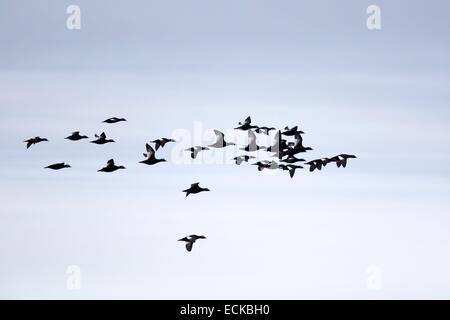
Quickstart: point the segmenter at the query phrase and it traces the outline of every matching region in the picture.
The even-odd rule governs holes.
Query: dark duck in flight
[[[160,162],[165,162],[168,160],[164,159],[157,159],[155,156],[155,150],[148,144],[146,144],[146,147],[147,153],[142,154],[146,157],[146,159],[139,162],[148,165],[152,165],[156,164]]]
[[[196,194],[205,191],[211,191],[207,188],[204,188],[200,187],[198,182],[196,183],[191,184],[190,188],[182,191],[186,193],[186,197],[190,194]]]
[[[316,169],[321,170],[322,168],[322,166],[326,166],[328,160],[320,159],[317,159],[304,163],[310,166],[309,171],[312,172]]]
[[[106,166],[98,171],[99,172],[106,172],[108,173],[113,172],[120,169],[127,169],[123,166],[116,166],[114,161],[115,160],[112,159],[108,160]]]
[[[54,170],[59,170],[65,168],[70,168],[71,166],[67,164],[66,165],[63,161],[63,163],[57,163],[50,165],[44,168],[46,168]]]
[[[195,159],[200,151],[207,150],[211,150],[207,147],[197,146],[193,147],[190,148],[184,150],[186,151],[189,151],[191,154],[191,158],[194,159]]]
[[[264,161],[259,161],[251,165],[255,165],[258,166],[258,171],[262,171],[264,169],[269,169],[273,170],[274,169],[278,169],[279,167],[278,163],[274,161],[262,160]]]
[[[113,124],[116,123],[120,122],[127,121],[125,118],[121,118],[114,117],[110,118],[109,118],[103,121],[103,123]]]
[[[160,139],[159,139],[151,141],[153,143],[155,143],[155,150],[157,150],[161,147],[162,148],[164,147],[166,143],[173,142],[175,142],[175,140],[166,138],[162,138]]]
[[[302,143],[303,141],[302,137],[300,134],[296,134],[295,137],[295,142],[293,146],[285,150],[283,150],[279,153],[279,157],[281,158],[287,155],[289,157],[294,155],[298,153],[306,152],[310,150],[314,150],[310,147],[304,147]]]
[[[258,129],[258,126],[251,125],[251,118],[250,116],[246,118],[243,123],[241,122],[237,123],[240,125],[237,127],[233,129],[239,130],[243,130],[246,131],[252,129]]]
[[[351,158],[358,158],[354,155],[342,154],[339,155],[334,157],[330,159],[330,162],[335,160],[337,167],[341,167],[341,166],[345,168],[347,164],[347,160]]]
[[[286,165],[282,164],[278,166],[280,169],[285,171],[286,169],[289,173],[291,178],[293,178],[295,174],[295,170],[303,168],[302,166],[296,165]]]
[[[226,142],[224,137],[224,133],[221,132],[217,130],[214,130],[214,132],[216,136],[216,142],[213,144],[209,145],[209,147],[218,148],[223,148],[227,146],[235,145],[235,143],[230,142]]]
[[[233,159],[237,165],[239,165],[243,162],[248,162],[250,159],[254,159],[256,157],[252,156],[246,155],[242,155],[234,158]]]
[[[256,140],[256,136],[254,132],[250,130],[248,132],[248,137],[249,141],[247,146],[243,148],[240,148],[240,150],[243,150],[249,152],[253,152],[262,149],[266,149],[266,147],[261,147],[257,145]]]
[[[197,240],[202,239],[206,239],[206,237],[204,236],[190,235],[189,237],[185,237],[181,239],[177,240],[179,241],[186,242],[186,249],[189,253],[192,250],[193,246],[193,245]]]
[[[40,138],[38,135],[37,137],[31,138],[27,140],[23,141],[28,144],[26,145],[27,149],[32,145],[35,144],[45,141],[48,141],[48,139],[44,138]]]
[[[90,141],[92,143],[101,145],[103,144],[115,142],[113,139],[108,139],[107,140],[106,135],[103,131],[101,135],[99,135],[95,134],[95,136],[96,140]]]
[[[73,141],[78,141],[83,139],[87,139],[88,137],[89,136],[82,135],[81,136],[79,131],[76,131],[74,132],[69,136],[64,139],[67,139]]]

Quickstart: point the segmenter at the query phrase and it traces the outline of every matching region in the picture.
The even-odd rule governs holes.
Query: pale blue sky
[[[244,1],[128,1],[113,5],[110,1],[0,1],[0,193],[3,199],[0,214],[0,298],[9,298],[349,298],[449,298],[450,192],[450,170],[446,165],[450,159],[449,20],[450,4],[446,1]],[[351,152],[359,157],[345,169],[330,167],[320,173],[298,172],[293,180],[284,173],[262,176],[253,166],[212,164],[198,165],[165,163],[150,168],[139,164],[147,141],[185,129],[193,132],[198,120],[205,130],[215,128],[227,131],[250,114],[256,124],[279,127],[298,125],[305,131],[304,142],[314,148],[307,159]],[[85,142],[71,143],[62,139],[76,129],[91,136],[104,130],[118,143],[98,147]],[[382,9],[382,31],[366,30],[366,7],[375,2]],[[70,265],[80,265],[83,285],[80,291],[66,290],[66,269]],[[82,12],[82,30],[66,30],[67,5],[78,4]],[[379,291],[368,290],[366,269],[373,264],[382,270],[382,287]],[[204,234],[209,238],[196,245],[189,255],[176,240],[192,233]],[[213,191],[185,199],[181,191],[197,180]],[[129,169],[109,175],[95,172],[111,157]],[[73,168],[55,173],[41,168],[61,160],[70,163]],[[51,141],[26,149],[23,140],[40,134]],[[110,116],[124,116],[130,121],[109,127],[100,122]],[[171,159],[172,144],[157,154]]]

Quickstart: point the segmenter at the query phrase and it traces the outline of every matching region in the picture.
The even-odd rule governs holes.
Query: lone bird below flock
[[[44,168],[46,168],[54,170],[59,170],[65,168],[70,168],[71,166],[67,164],[66,165],[63,161],[63,163],[58,163],[50,165]]]
[[[28,139],[28,140],[23,141],[28,144],[26,145],[27,149],[32,145],[35,144],[45,141],[48,141],[48,139],[44,138],[40,138],[38,135],[37,137]]]
[[[103,168],[97,171],[100,172],[106,172],[108,173],[113,172],[120,169],[127,169],[123,166],[116,166],[114,161],[115,160],[111,159],[107,161],[107,165]]]
[[[114,117],[107,119],[102,122],[105,123],[112,124],[120,122],[127,121],[125,118],[121,118]]]
[[[164,147],[166,143],[171,142],[175,142],[175,140],[167,138],[160,138],[162,139],[158,139],[150,142],[155,143],[155,150],[157,151],[160,147],[162,148]]]
[[[191,235],[189,237],[185,237],[181,239],[177,240],[180,241],[186,242],[186,249],[189,253],[192,250],[193,246],[194,243],[199,239],[206,239],[206,237],[202,235],[203,236]]]
[[[223,148],[227,146],[235,145],[235,143],[230,142],[226,142],[224,137],[224,133],[221,132],[217,130],[214,130],[214,132],[216,136],[216,141],[214,144],[210,145],[209,146],[209,147],[218,148]]]
[[[148,157],[144,160],[139,162],[141,163],[149,165],[153,165],[158,163],[161,162],[165,162],[168,160],[164,159],[157,159],[155,156],[155,150],[148,144],[146,144],[146,147],[147,153],[143,153],[144,157]]]
[[[191,158],[194,159],[195,159],[200,151],[209,150],[211,150],[207,147],[197,146],[193,147],[190,148],[184,150],[186,151],[189,151],[191,154]]]
[[[181,191],[186,193],[186,197],[190,194],[196,194],[205,191],[211,191],[207,188],[203,188],[199,186],[199,182],[191,184],[190,188],[188,188],[188,189]]]
[[[89,136],[82,135],[81,136],[79,131],[76,131],[74,132],[69,136],[64,139],[67,139],[73,141],[79,141],[77,140],[87,139],[88,137]]]
[[[91,143],[98,144],[103,144],[115,142],[114,140],[106,138],[106,135],[103,131],[102,134],[100,136],[96,134],[95,135],[96,140],[91,141]]]

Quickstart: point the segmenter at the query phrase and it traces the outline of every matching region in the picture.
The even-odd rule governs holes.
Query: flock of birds
[[[248,162],[257,157],[247,154],[261,150],[271,154],[274,157],[278,158],[278,162],[274,160],[267,160],[257,161],[251,164],[257,166],[258,172],[266,169],[287,171],[292,179],[297,169],[303,169],[304,167],[296,163],[301,163],[309,166],[309,171],[322,170],[322,168],[331,163],[335,163],[338,168],[347,166],[348,159],[356,158],[356,155],[345,154],[341,154],[331,157],[327,157],[311,160],[307,162],[302,158],[297,158],[296,155],[312,150],[312,148],[303,146],[303,131],[299,130],[297,125],[291,128],[287,127],[281,130],[271,127],[253,125],[250,115],[243,122],[239,122],[235,130],[240,130],[248,132],[248,144],[238,149],[247,152],[232,159],[240,166],[243,162]],[[168,160],[156,157],[156,151],[161,148],[164,148],[167,143],[175,142],[175,140],[167,138],[161,138],[149,142],[154,144],[154,149],[148,142],[146,145],[145,159],[138,163],[149,165],[154,165]],[[226,142],[224,133],[218,130],[214,130],[216,138],[215,142],[207,146],[194,146],[184,150],[190,153],[191,158],[195,159],[200,152],[208,150],[211,148],[223,148],[237,145],[233,142]],[[269,135],[271,131],[276,131],[273,144],[269,146],[261,146],[257,144],[257,134]],[[191,251],[195,242],[200,239],[206,239],[206,236],[191,235],[178,240],[178,241],[185,242],[187,251]],[[122,169],[126,169],[124,166],[115,164],[114,159],[110,159],[103,168],[97,171],[109,173]],[[188,196],[191,194],[196,194],[211,190],[201,187],[198,182],[192,184],[189,188],[182,191]],[[108,139],[103,131],[100,135],[95,134],[95,139],[89,142],[99,145],[116,142],[112,139]],[[28,150],[33,145],[50,140],[38,136],[24,141]],[[90,138],[86,135],[82,135],[77,131],[64,138],[71,141],[78,141]],[[46,169],[59,170],[72,167],[70,165],[63,162],[51,164]],[[127,121],[125,118],[112,117],[103,121],[103,123],[112,124]],[[292,137],[294,141],[289,141],[283,137]]]

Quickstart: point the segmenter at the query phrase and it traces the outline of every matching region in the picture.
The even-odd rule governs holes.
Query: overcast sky
[[[449,1],[360,1],[240,0],[98,1],[0,1],[0,298],[32,298],[93,299],[102,298],[253,299],[352,298],[450,298],[449,256],[450,236],[450,134],[450,94]],[[250,114],[255,124],[278,127],[298,125],[305,132],[304,143],[315,150],[302,156],[307,159],[349,153],[359,156],[344,169],[330,165],[320,172],[298,171],[293,180],[284,172],[260,174],[254,166],[222,163],[235,152],[215,150],[192,163],[187,153],[182,159],[175,151],[194,144],[212,144],[214,127],[227,133],[226,140],[242,142],[244,134],[230,130]],[[170,161],[150,167],[139,164],[148,141],[164,136],[177,138],[178,144],[169,144],[156,154]],[[72,142],[62,139],[77,129],[90,136],[104,131],[118,143],[99,146],[84,141]],[[382,30],[368,31],[366,8],[374,3],[381,7]],[[81,7],[81,30],[66,29],[66,7],[72,3]],[[81,269],[81,290],[68,290],[66,269],[73,264]],[[189,254],[177,239],[194,233],[206,235]],[[111,157],[128,169],[107,175],[97,172]],[[213,191],[184,198],[182,191],[195,181]],[[26,149],[23,140],[39,135],[51,140]],[[42,167],[65,160],[72,168],[53,172]],[[127,117],[128,122],[108,126],[100,122],[110,116]],[[378,286],[367,286],[376,277]]]

